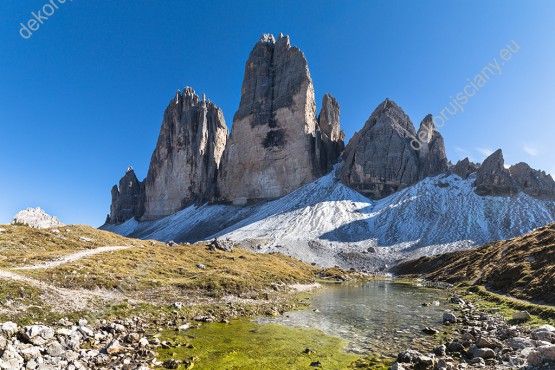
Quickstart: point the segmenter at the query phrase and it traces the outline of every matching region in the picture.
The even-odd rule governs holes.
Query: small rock
[[[520,311],[512,314],[512,319],[515,320],[528,320],[532,317],[531,316],[527,311]]]
[[[469,363],[476,366],[477,364],[480,367],[485,367],[485,360],[481,357],[475,357],[469,361]]]
[[[18,325],[12,322],[4,322],[0,327],[0,333],[7,337],[11,337],[17,333],[18,331]]]
[[[446,356],[446,351],[447,349],[445,345],[442,345],[435,347],[433,351],[434,354],[439,357],[443,357]]]
[[[445,312],[443,315],[443,322],[446,323],[455,323],[457,322],[457,318],[453,313],[449,312]]]
[[[47,352],[48,354],[53,357],[62,357],[65,353],[66,352],[64,347],[58,342],[53,342],[49,347],[48,345]]]
[[[139,344],[140,349],[141,348],[147,348],[149,345],[149,341],[145,338],[144,337],[140,339],[138,344]]]
[[[177,310],[181,310],[183,307],[183,303],[179,302],[175,302],[173,305],[173,309],[174,308]]]
[[[465,304],[465,301],[461,298],[457,296],[454,296],[450,298],[450,302],[454,304],[458,304],[463,305]]]
[[[397,358],[397,362],[400,363],[417,363],[419,358],[423,355],[417,351],[409,349],[398,354]]]
[[[425,334],[430,335],[434,335],[439,333],[440,332],[436,329],[431,327],[426,327],[421,331]]]
[[[166,243],[166,245],[170,247],[176,247],[179,245],[172,240]]]
[[[197,264],[196,266],[200,269],[206,269],[206,266],[203,264]]]
[[[141,336],[137,333],[129,333],[126,337],[126,341],[129,343],[138,343],[141,338]]]
[[[111,355],[115,355],[120,353],[124,351],[125,349],[120,343],[118,340],[115,340],[111,342],[106,349],[106,352]]]
[[[179,332],[180,331],[186,331],[190,329],[190,324],[184,324],[178,327]]]
[[[469,349],[469,353],[472,353],[474,357],[477,357],[485,359],[491,359],[496,357],[496,354],[492,349],[488,348],[479,348],[475,346],[474,346]]]

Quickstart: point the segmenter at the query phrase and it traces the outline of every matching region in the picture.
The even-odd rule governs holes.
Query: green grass
[[[533,327],[546,324],[555,325],[555,307],[549,306],[539,305],[514,299],[487,291],[483,286],[474,286],[464,291],[467,298],[474,302],[479,309],[486,311],[495,312],[501,315],[511,323],[518,324],[525,324]],[[525,322],[515,321],[511,318],[512,314],[519,311],[527,311],[533,317]]]

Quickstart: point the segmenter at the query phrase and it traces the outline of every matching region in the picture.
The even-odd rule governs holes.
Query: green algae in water
[[[194,357],[194,369],[262,369],[266,370],[275,369],[350,369],[359,356],[343,352],[346,342],[342,339],[329,336],[317,329],[297,328],[288,327],[275,324],[261,325],[245,320],[236,320],[229,324],[215,323],[205,324],[197,328],[185,332],[165,331],[161,333],[160,340],[166,340],[176,345],[181,343],[180,347],[158,350],[158,359],[163,362],[170,359],[184,361]],[[320,367],[311,367],[310,365],[317,362],[321,363]],[[186,369],[182,364],[180,369]],[[191,343],[193,348],[188,348]]]

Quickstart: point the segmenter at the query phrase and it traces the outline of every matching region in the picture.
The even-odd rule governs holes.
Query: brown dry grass
[[[436,281],[443,281],[460,285],[483,285],[492,290],[521,299],[538,303],[549,304],[555,304],[555,223],[528,234],[510,240],[494,242],[472,250],[455,252],[433,257],[426,257],[403,263],[396,268],[395,273],[403,275],[420,274],[429,279]]]

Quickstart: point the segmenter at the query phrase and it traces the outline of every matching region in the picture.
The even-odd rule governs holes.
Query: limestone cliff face
[[[156,147],[152,156],[148,173],[144,186],[145,195],[143,219],[154,219],[171,214],[191,204],[205,201],[213,198],[216,187],[217,173],[228,136],[228,131],[222,111],[213,103],[197,96],[192,88],[186,87],[182,93],[178,92],[165,111],[161,129]]]
[[[410,119],[397,104],[387,99],[377,107],[368,120],[361,131],[356,133],[347,145],[343,157],[345,162],[341,172],[341,180],[347,185],[367,196],[374,199],[381,199],[417,182],[425,177],[437,175],[446,171],[448,166],[443,139],[440,133],[436,131],[430,116],[426,117],[422,123],[418,133]]]
[[[323,167],[329,167],[327,158],[323,159],[328,148],[323,142],[317,117],[314,90],[306,58],[298,48],[290,45],[289,37],[281,35],[276,42],[272,35],[264,35],[252,50],[246,64],[239,108],[234,116],[232,131],[223,159],[219,185],[220,199],[240,203],[280,197],[316,179],[326,171]],[[329,135],[335,135],[328,142],[342,141],[338,132],[338,106],[337,104],[337,125],[334,120],[335,111],[329,114]],[[328,119],[326,112],[323,121]]]
[[[114,185],[111,192],[112,197],[112,201],[108,218],[108,222],[118,224],[126,221],[132,218],[139,218],[143,215],[144,195],[144,184],[138,180],[131,166],[127,170],[125,175],[120,179],[119,186]]]
[[[515,196],[518,192],[518,188],[517,184],[512,177],[510,172],[504,166],[504,158],[501,148],[488,157],[483,163],[476,173],[476,194],[484,196]]]

